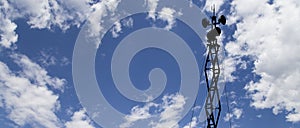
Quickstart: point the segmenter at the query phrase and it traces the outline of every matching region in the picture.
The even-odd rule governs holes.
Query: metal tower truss
[[[226,19],[224,15],[222,15],[217,19],[216,13],[215,12],[215,8],[213,8],[213,16],[210,17],[211,21],[205,18],[202,21],[202,26],[205,28],[209,26],[211,26],[211,30],[207,33],[207,51],[208,49],[205,65],[205,69],[204,69],[208,94],[206,98],[205,105],[205,110],[207,118],[207,128],[217,128],[218,123],[220,116],[221,109],[220,96],[218,87],[218,83],[220,74],[220,68],[218,55],[220,46],[217,42],[217,36],[220,36],[221,32],[221,29],[216,26],[221,24],[224,25],[226,24]]]
[[[217,45],[217,40],[213,40],[209,42],[208,41],[207,47],[208,51],[205,66],[205,74],[206,82],[208,93],[205,104],[205,108],[207,117],[207,128],[216,128],[219,120],[221,110],[220,97],[219,91],[218,88],[218,82],[220,73],[220,69],[218,55],[220,45],[218,43]]]

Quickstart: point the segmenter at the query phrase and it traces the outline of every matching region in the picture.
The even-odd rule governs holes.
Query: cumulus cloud
[[[169,7],[164,7],[159,10],[158,11],[157,7],[159,3],[159,0],[145,0],[146,5],[148,9],[148,18],[151,18],[153,20],[159,19],[165,21],[166,21],[167,25],[164,28],[164,29],[169,30],[173,28],[176,22],[175,17],[175,16],[179,16],[183,14],[179,11]]]
[[[119,34],[121,32],[121,28],[122,26],[120,22],[119,21],[115,23],[113,28],[112,31],[112,36],[115,38],[119,36],[118,32]]]
[[[71,116],[71,121],[66,122],[65,124],[66,128],[94,128],[94,127],[91,120],[89,118],[86,114],[86,112],[83,108],[82,110],[80,110],[76,112],[75,111],[72,117]]]
[[[147,7],[149,11],[148,17],[155,20],[156,19],[156,15],[155,12],[156,14],[156,9],[158,5],[159,0],[145,0]]]
[[[80,27],[82,23],[86,20],[87,25],[89,28],[89,33],[90,37],[95,39],[97,43],[96,46],[98,47],[101,38],[104,34],[103,30],[107,26],[104,26],[104,18],[107,16],[111,16],[109,23],[110,22],[115,23],[115,27],[113,31],[114,38],[118,36],[118,32],[121,32],[121,23],[113,20],[118,19],[118,15],[115,12],[120,1],[121,0],[104,0],[99,2],[95,2],[88,0],[70,0],[66,1],[52,0],[14,0],[10,1],[4,0],[0,2],[1,13],[0,14],[0,25],[5,27],[0,27],[0,45],[7,48],[12,48],[18,39],[18,35],[15,31],[17,27],[15,20],[20,19],[24,19],[31,28],[42,29],[49,29],[58,28],[64,31],[68,30],[71,26],[75,26]],[[162,8],[161,10],[157,10],[157,7],[159,0],[146,0],[145,2],[149,11],[149,17],[155,20],[158,16],[158,18],[167,22],[168,24],[165,29],[169,30],[173,27],[175,22],[174,15],[181,15],[176,10],[166,7]],[[159,12],[157,17],[155,11],[156,12]]]
[[[7,48],[11,47],[15,43],[17,42],[18,35],[14,32],[17,26],[14,22],[14,20],[19,19],[25,19],[29,25],[33,28],[44,29],[42,28],[51,29],[54,27],[57,27],[64,31],[68,29],[71,25],[79,26],[87,17],[89,13],[87,12],[91,11],[89,2],[86,0],[80,0],[76,1],[72,0],[71,1],[67,1],[45,0],[40,1],[38,0],[12,0],[10,1],[6,0],[2,0],[0,3],[1,12],[0,15],[1,26],[5,26],[0,28],[0,33],[1,37],[0,44],[1,45]]]
[[[112,32],[112,36],[115,38],[116,38],[118,37],[121,32],[122,34],[122,27],[124,27],[131,28],[133,25],[133,20],[130,16],[130,18],[127,18],[120,21],[115,22],[113,27],[111,31]]]
[[[30,60],[27,56],[19,54],[13,54],[11,56],[15,63],[19,65],[22,69],[22,70],[19,74],[23,77],[28,79],[34,83],[34,84],[41,85],[47,85],[54,88],[54,89],[58,89],[62,90],[63,89],[63,85],[65,85],[66,81],[65,79],[61,79],[56,77],[53,77],[49,76],[47,71],[39,65]]]
[[[144,106],[142,107],[136,106],[131,109],[131,113],[130,115],[126,115],[125,118],[126,122],[120,125],[120,128],[127,128],[133,125],[133,123],[139,120],[149,119],[152,116],[150,112],[149,111],[151,107],[156,107],[159,105],[151,102],[149,103],[148,103]]]
[[[17,27],[17,25],[11,21],[7,19],[3,19],[1,15],[3,14],[0,14],[0,18],[2,19],[0,23],[0,24],[2,27],[0,29],[0,44],[5,47],[7,48],[11,47],[12,43],[13,43],[17,42],[18,36],[15,32],[15,30]]]
[[[102,19],[108,15],[112,16],[111,20],[117,19],[117,15],[114,13],[120,1],[121,0],[104,0],[91,6],[92,10],[93,10],[90,15],[92,16],[87,20],[87,24],[89,29],[89,36],[94,39],[96,43],[96,47],[98,48],[100,41],[100,40],[104,35],[105,31],[104,33],[103,30],[105,26],[103,26],[103,25],[104,20]],[[117,21],[112,21],[110,22],[114,23]],[[120,31],[119,28],[121,28],[117,26],[118,29],[117,30]],[[118,26],[118,23],[117,24]]]
[[[170,30],[174,25],[176,21],[175,22],[175,17],[173,16],[177,13],[176,12],[174,9],[165,7],[159,12],[158,18],[163,20],[166,21],[167,21],[167,25],[165,27],[166,30]]]
[[[15,32],[15,30],[17,27],[17,25],[8,18],[10,18],[9,16],[11,15],[5,15],[8,14],[13,13],[12,8],[8,2],[9,1],[3,0],[5,1],[0,1],[0,24],[2,27],[0,29],[0,45],[1,45],[7,48],[11,46],[11,45],[17,41],[18,36]]]
[[[234,108],[232,113],[227,113],[225,117],[224,118],[225,121],[228,121],[233,118],[236,119],[240,119],[242,115],[243,111],[243,109],[235,108]]]
[[[127,27],[130,28],[128,27],[133,27],[134,20],[130,17],[131,18],[124,19],[122,22],[123,26]]]
[[[287,121],[296,122],[300,121],[300,106],[298,97],[300,97],[299,81],[300,75],[300,57],[298,55],[300,47],[299,42],[300,38],[298,34],[300,31],[299,27],[293,26],[300,22],[300,2],[295,0],[285,1],[274,0],[273,4],[268,3],[268,0],[238,0],[232,2],[232,18],[241,21],[236,24],[237,28],[234,35],[236,41],[230,42],[226,45],[226,49],[231,57],[240,57],[247,56],[254,60],[254,71],[252,72],[262,77],[257,81],[251,81],[245,88],[252,100],[251,106],[261,109],[271,108],[274,114],[277,114],[283,111],[288,111],[287,117]]]
[[[179,119],[181,118],[180,115],[184,108],[182,107],[184,106],[186,102],[185,102],[186,100],[184,96],[179,94],[177,94],[175,95],[164,96],[162,100],[163,100],[163,102],[160,107],[163,111],[159,114],[160,119],[158,122],[154,122],[150,125],[154,128],[164,128],[168,127],[173,126],[173,128],[176,128],[180,126],[177,124]]]
[[[14,53],[9,56],[15,64],[20,68],[16,71],[14,66],[11,70],[9,66],[0,60],[0,107],[4,109],[7,113],[6,118],[10,120],[15,123],[18,127],[29,126],[35,128],[44,127],[48,127],[50,128],[55,127],[80,128],[94,128],[92,122],[85,113],[85,110],[76,111],[71,118],[72,119],[64,124],[62,120],[57,117],[56,113],[60,108],[59,95],[54,93],[54,91],[63,91],[63,87],[66,83],[66,80],[61,78],[50,76],[46,70],[36,63],[31,60],[26,56],[21,54]]]
[[[64,84],[66,80],[49,76],[45,70],[35,63],[31,61],[28,57],[24,55],[15,54],[11,57],[17,65],[21,68],[21,71],[16,72],[11,70],[6,64],[0,61],[0,97],[2,106],[6,111],[8,113],[7,118],[14,122],[16,124],[20,126],[29,125],[32,127],[61,127],[62,125],[55,113],[60,107],[60,104],[58,100],[59,96],[57,95],[51,90],[47,87],[61,88]]]
[[[91,36],[100,36],[103,28],[102,23],[103,17],[110,13],[113,15],[116,8],[120,0],[104,0],[99,2],[95,2],[88,0],[70,0],[66,1],[52,0],[10,0],[12,1],[5,0],[0,1],[0,25],[2,26],[0,29],[0,45],[10,49],[18,40],[18,36],[15,31],[17,27],[16,23],[14,21],[18,19],[24,19],[31,28],[44,29],[49,29],[58,28],[64,31],[68,30],[71,26],[75,26],[79,27],[90,15],[94,15],[88,19]]]
[[[247,69],[247,62],[242,60],[240,57],[232,57],[234,56],[228,57],[224,56],[224,58],[220,58],[221,74],[220,79],[219,77],[221,83],[222,82],[233,82],[238,79],[239,79],[239,77],[234,75],[233,73],[237,70],[242,69],[244,70]]]
[[[125,116],[125,122],[119,126],[122,128],[125,128],[133,126],[136,121],[141,120],[149,119],[152,117],[159,117],[159,120],[155,121],[153,121],[148,125],[154,128],[164,128],[168,127],[173,126],[172,128],[178,128],[179,126],[177,123],[183,110],[183,106],[185,105],[186,98],[183,96],[179,94],[173,94],[171,95],[165,95],[162,99],[162,103],[158,104],[150,102],[145,105],[142,107],[136,106],[132,108],[131,113],[130,115]],[[150,108],[152,108],[156,110],[155,112],[150,112]]]

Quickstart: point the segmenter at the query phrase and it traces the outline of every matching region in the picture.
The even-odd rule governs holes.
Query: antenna
[[[213,6],[213,16],[215,16],[215,3]]]
[[[211,26],[211,30],[207,33],[207,47],[208,51],[205,63],[205,67],[204,69],[208,94],[205,101],[205,109],[207,120],[207,128],[217,128],[219,119],[220,117],[221,108],[220,95],[218,89],[218,82],[220,74],[220,69],[218,55],[220,45],[217,42],[217,36],[220,36],[221,32],[221,29],[216,26],[221,24],[224,25],[226,24],[226,19],[224,15],[221,15],[219,19],[217,21],[217,18],[215,10],[215,4],[212,8],[213,14],[213,16],[211,16],[211,22],[209,22],[209,20],[205,18],[202,21],[202,26],[205,28],[209,26],[210,25]]]

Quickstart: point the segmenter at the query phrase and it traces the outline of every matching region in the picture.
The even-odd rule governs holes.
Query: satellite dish
[[[205,29],[209,24],[209,22],[207,18],[203,18],[205,19],[202,19],[202,25]]]
[[[226,24],[226,19],[224,15],[221,15],[221,16],[218,21],[220,23],[224,25]]]

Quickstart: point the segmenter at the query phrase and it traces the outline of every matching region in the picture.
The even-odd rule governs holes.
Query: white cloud
[[[6,117],[21,127],[28,124],[32,127],[61,127],[61,122],[55,114],[56,111],[60,108],[60,104],[58,100],[59,96],[55,94],[50,90],[48,89],[47,85],[55,87],[57,86],[62,86],[65,80],[54,77],[49,76],[46,71],[33,62],[27,57],[23,55],[14,54],[12,57],[22,70],[18,72],[13,71],[4,63],[0,61],[0,101],[2,102],[2,106],[8,114]]]
[[[122,25],[129,28],[132,27],[133,27],[134,20],[130,17],[130,18],[125,19],[122,21]]]
[[[66,122],[65,124],[66,128],[94,128],[94,127],[91,120],[90,120],[86,114],[86,112],[83,108],[82,110],[80,110],[76,112],[75,111],[72,117],[71,116],[71,121]]]
[[[181,117],[180,118],[181,112],[182,112],[184,108],[182,107],[184,106],[186,102],[185,102],[186,100],[183,95],[178,94],[174,95],[164,96],[162,100],[163,100],[163,102],[161,106],[162,110],[163,110],[160,114],[160,120],[157,122],[153,122],[151,126],[154,128],[164,128],[172,126],[175,128],[179,127],[177,123],[178,123],[178,121]],[[173,126],[174,124],[176,126]]]
[[[0,12],[1,23],[0,21],[0,26],[3,26],[0,29],[0,45],[1,45],[7,48],[11,47],[12,44],[16,42],[17,42],[18,36],[15,32],[15,30],[17,27],[17,25],[8,19],[6,19],[2,18],[1,14]]]
[[[66,57],[62,57],[60,60],[60,65],[63,66],[69,65],[71,63],[69,59]]]
[[[236,108],[234,109],[233,110],[233,115],[234,115],[236,119],[240,119],[241,115],[242,115],[243,111],[244,110]]]
[[[226,116],[224,118],[225,121],[229,121],[231,119],[235,119],[236,120],[241,118],[243,111],[243,109],[235,108],[234,108],[232,112],[233,113],[226,113]]]
[[[234,35],[236,41],[227,44],[226,49],[231,57],[236,57],[249,56],[255,61],[254,66],[254,73],[261,76],[260,81],[253,81],[247,84],[245,88],[248,91],[249,95],[252,99],[251,105],[258,109],[272,108],[274,114],[278,114],[284,110],[289,112],[286,117],[287,121],[296,122],[300,121],[300,105],[298,97],[300,97],[300,89],[298,88],[300,81],[300,57],[298,55],[300,47],[299,43],[300,37],[298,33],[300,33],[300,28],[294,26],[300,22],[300,2],[295,0],[287,1],[283,1],[275,0],[273,5],[268,4],[266,0],[238,0],[232,2],[232,18],[242,21],[236,24],[237,30]]]
[[[174,25],[176,21],[175,22],[175,17],[173,16],[177,13],[175,13],[176,11],[174,9],[165,7],[158,13],[158,15],[159,13],[158,18],[163,20],[168,22],[167,23],[167,24],[164,29],[168,30],[172,29],[172,28]]]
[[[40,28],[38,29],[46,28],[50,29],[55,26],[56,26],[64,30],[68,29],[70,26],[75,25],[80,25],[86,18],[87,17],[90,10],[90,5],[88,1],[86,0],[76,0],[78,1],[72,0],[63,2],[55,0],[41,0],[43,1],[37,0],[14,0],[10,2],[12,6],[16,10],[18,11],[12,15],[18,15],[20,19],[21,18],[24,18],[28,20],[27,23],[33,28]]]
[[[220,65],[221,65],[222,76],[220,77],[225,77],[223,78],[227,81],[225,82],[231,82],[235,80],[237,78],[231,74],[236,70],[236,67],[235,67],[238,63],[237,59],[235,58],[225,58],[225,59],[221,61]]]
[[[58,54],[57,56],[54,51],[50,50],[51,51],[46,51],[44,50],[40,52],[40,57],[38,58],[38,62],[44,67],[46,67],[56,65],[65,66],[69,64],[70,64],[70,60],[66,57],[65,56],[59,57],[58,58]]]
[[[48,85],[53,88],[62,90],[63,89],[63,85],[65,85],[66,81],[65,79],[61,79],[56,77],[52,77],[48,75],[48,72],[37,64],[31,61],[27,56],[19,54],[13,54],[11,56],[16,64],[17,64],[22,68],[22,72],[20,72],[20,75],[23,77],[28,79],[34,83],[32,84],[41,85]]]
[[[0,44],[8,49],[12,45],[17,42],[18,35],[14,32],[17,26],[13,21],[20,18],[26,19],[27,23],[32,27],[30,28],[36,28],[40,29],[45,28],[50,29],[57,26],[63,30],[67,30],[70,26],[74,25],[78,25],[85,20],[86,16],[83,16],[85,12],[82,10],[77,9],[76,11],[72,11],[72,8],[67,8],[70,6],[64,4],[64,2],[60,2],[53,0],[12,0],[8,2],[8,0],[2,0],[0,3],[1,12],[0,15],[1,26],[6,26],[0,28],[0,33],[1,37]],[[89,4],[82,0],[81,7]],[[80,17],[85,17],[81,19]]]
[[[12,44],[16,42],[17,42],[18,36],[15,32],[15,30],[17,27],[17,25],[13,22],[10,19],[11,13],[13,13],[12,7],[11,6],[8,2],[7,0],[2,0],[4,1],[0,1],[0,26],[1,24],[0,33],[0,46],[3,46],[7,48],[11,47]],[[7,15],[8,14],[10,15]]]
[[[240,57],[237,57],[231,56],[229,57],[223,57],[225,58],[221,57],[219,58],[221,70],[221,75],[219,79],[220,81],[225,80],[227,82],[233,82],[238,79],[240,78],[238,76],[234,76],[233,74],[236,70],[241,69],[245,69],[243,70],[247,69],[247,62],[242,60]],[[240,65],[238,68],[237,65]],[[219,52],[222,53],[222,52],[223,51]]]
[[[57,61],[57,60],[54,56],[49,54],[44,51],[42,51],[41,54],[41,58],[39,58],[39,62],[44,66],[47,66],[56,65]]]
[[[263,116],[260,114],[255,117],[260,118]]]
[[[230,120],[233,116],[234,115],[230,113],[226,113],[226,117],[225,115],[224,120],[228,122],[229,120],[230,122]]]
[[[114,14],[115,11],[120,1],[121,0],[104,0],[91,6],[92,10],[93,10],[91,13],[87,23],[89,30],[89,36],[95,40],[96,44],[96,48],[98,48],[100,42],[101,42],[100,40],[103,36],[104,35],[103,28],[104,30],[103,21],[104,23],[103,18],[109,14],[109,15],[114,16],[109,20],[117,19],[117,15]],[[115,22],[114,20],[113,23]],[[119,31],[121,31],[120,29]]]
[[[154,128],[164,128],[172,126],[175,126],[171,128],[179,128],[178,121],[181,117],[180,116],[183,110],[183,106],[185,105],[185,100],[186,100],[183,95],[177,94],[173,94],[171,95],[165,95],[162,99],[162,103],[158,104],[150,102],[146,104],[146,105],[142,107],[136,106],[132,108],[131,113],[130,115],[125,116],[125,122],[119,126],[122,128],[125,128],[133,126],[134,122],[138,121],[139,120],[144,120],[149,119],[152,117],[159,117],[159,121],[153,121],[148,125]],[[150,108],[152,108],[156,110],[155,112],[151,113],[149,112]]]
[[[145,0],[147,7],[149,11],[148,17],[154,20],[156,19],[156,13],[155,15],[156,9],[158,5],[159,0]]]
[[[48,29],[59,28],[64,32],[72,26],[76,26],[78,27],[92,14],[88,21],[90,30],[92,36],[98,37],[103,29],[103,26],[101,26],[102,18],[109,13],[113,15],[116,8],[120,0],[104,0],[100,2],[93,2],[89,0],[70,0],[66,1],[54,0],[12,0],[8,2],[8,0],[2,0],[0,3],[1,12],[0,15],[0,25],[2,26],[0,29],[0,45],[10,49],[18,40],[18,36],[15,31],[17,27],[16,23],[13,22],[18,19],[25,19],[27,23],[31,28],[44,29]]]
[[[182,128],[196,128],[196,127],[198,124],[199,123],[197,117],[193,117],[191,122],[190,122],[186,125]]]
[[[113,28],[112,31],[112,36],[115,38],[119,36],[119,32],[120,34],[122,27],[121,29],[122,26],[120,22],[119,21],[115,23]]]
[[[133,25],[133,20],[130,16],[130,18],[123,19],[122,21],[118,21],[114,23],[114,25],[111,31],[112,33],[113,38],[117,38],[118,37],[121,32],[122,34],[122,27],[124,27],[131,28]]]
[[[179,16],[183,14],[179,11],[175,10],[174,9],[169,7],[164,7],[160,9],[162,10],[157,10],[157,5],[158,7],[159,0],[145,0],[146,6],[148,9],[148,18],[151,18],[153,20],[160,19],[167,22],[167,24],[164,29],[169,30],[173,28],[176,22],[175,17],[175,16]]]
[[[126,115],[125,118],[126,122],[120,125],[120,128],[127,128],[132,126],[134,122],[138,121],[139,120],[149,119],[152,116],[149,111],[151,107],[157,107],[158,105],[154,103],[150,102],[151,103],[148,103],[144,106],[142,107],[136,106],[131,109],[131,111],[130,115]]]
[[[223,6],[224,0],[207,0],[205,5],[204,8],[205,10],[211,12],[212,11],[212,7],[215,7],[216,11],[217,12],[218,12],[221,6],[222,4]]]

